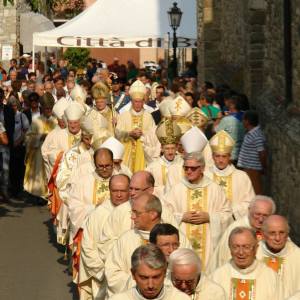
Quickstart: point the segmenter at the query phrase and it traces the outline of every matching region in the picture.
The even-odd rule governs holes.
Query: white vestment
[[[265,241],[260,241],[257,253],[256,255],[257,259],[262,261],[276,272],[278,273],[279,277],[282,282],[283,286],[284,299],[289,297],[293,295],[296,291],[300,290],[300,248],[294,244],[291,240],[288,240],[284,248],[278,253],[272,253],[267,247]]]
[[[174,185],[175,185],[181,181],[181,180],[184,176],[184,172],[182,167],[183,165],[183,160],[181,165],[178,164],[170,166],[169,168],[166,185],[165,189],[167,193]],[[208,142],[202,152],[205,162],[205,170],[209,169],[214,163],[212,156],[212,151],[210,146]]]
[[[101,254],[101,243],[100,243],[103,225],[114,207],[110,201],[106,201],[93,210],[86,220],[83,226],[83,235],[81,243],[81,248],[79,270],[80,300],[87,299],[91,294],[94,299],[105,299],[106,291],[106,285],[104,279],[104,260]]]
[[[114,244],[111,251],[107,255],[105,263],[105,274],[108,285],[108,289],[109,295],[122,292],[134,286],[134,281],[131,275],[131,256],[135,249],[142,245],[148,244],[150,231],[144,231],[136,229],[131,229],[120,236],[120,237]],[[181,248],[190,248],[187,240],[182,240],[183,236],[180,236]]]
[[[194,249],[203,261],[203,267],[207,266],[208,261],[214,250],[222,234],[230,223],[232,219],[232,213],[230,204],[226,199],[225,194],[222,188],[208,178],[204,176],[198,184],[192,184],[184,179],[170,190],[165,196],[164,201],[172,211],[180,224],[180,228],[186,235],[189,238]],[[209,213],[209,223],[197,225],[182,222],[183,214],[189,211],[201,211]]]
[[[81,130],[75,136],[69,132],[67,128],[63,129],[59,129],[51,131],[47,136],[43,144],[41,149],[46,171],[49,177],[48,180],[49,180],[54,165],[58,155],[61,151],[65,152],[68,150],[78,142],[80,141],[81,137]]]
[[[163,290],[161,292],[157,297],[152,299],[153,300],[190,300],[189,296],[183,293],[174,287],[170,286],[164,286]],[[148,300],[142,296],[137,290],[136,288],[132,288],[128,290],[128,291],[114,295],[113,296],[108,299],[110,300]]]
[[[277,274],[263,263],[259,261],[255,260],[251,266],[245,269],[238,269],[232,261],[231,261],[216,270],[211,274],[211,278],[217,283],[223,287],[226,295],[226,299],[235,300],[235,299],[256,300],[264,300],[268,299],[273,300],[281,300],[282,287]]]
[[[229,237],[230,234],[233,229],[237,227],[244,227],[251,228],[248,216],[244,216],[244,217],[239,219],[234,222],[226,229],[221,238],[219,242],[210,259],[207,269],[207,273],[211,273],[215,270],[223,265],[231,259],[231,254],[228,243]]]
[[[105,243],[105,250],[107,254],[112,247],[114,242],[124,233],[129,230],[133,228],[133,223],[131,219],[131,206],[130,202],[125,202],[114,209],[109,217],[103,227],[103,233],[102,235],[103,241],[101,242]],[[162,213],[161,217],[162,223],[167,223],[171,224],[177,228],[178,228],[178,224],[172,213],[167,207],[163,206]]]
[[[250,202],[254,199],[255,195],[253,187],[251,181],[246,172],[236,169],[233,165],[229,165],[223,170],[219,170],[215,165],[206,170],[205,175],[218,184],[224,189],[227,199],[231,203],[232,209],[235,219],[240,218],[247,214]]]
[[[110,178],[105,179],[99,176],[96,172],[86,174],[73,183],[70,192],[70,197],[67,203],[69,209],[71,226],[71,232],[74,237],[83,224],[85,219],[94,208],[98,205],[110,199],[109,188],[108,186]]]
[[[148,165],[146,169],[147,171],[151,172],[154,177],[155,181],[155,187],[161,190],[164,194],[165,188],[165,186],[167,181],[168,171],[170,167],[176,164],[180,166],[182,169],[183,161],[180,155],[176,155],[173,161],[169,161],[163,156],[160,157]]]

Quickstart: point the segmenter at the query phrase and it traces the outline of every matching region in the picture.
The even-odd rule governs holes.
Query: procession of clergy
[[[55,103],[47,93],[42,98],[43,115],[34,120],[27,136],[28,154],[25,177],[25,189],[31,194],[47,198],[56,230],[58,243],[69,247],[72,252],[73,280],[77,285],[81,299],[202,299],[271,300],[280,299],[300,299],[300,249],[289,239],[289,226],[285,218],[276,214],[275,204],[270,197],[255,194],[250,180],[245,172],[237,169],[229,160],[235,141],[224,131],[220,131],[208,141],[202,130],[209,119],[197,108],[193,108],[181,97],[167,97],[158,105],[163,120],[156,126],[150,113],[144,109],[145,85],[137,79],[130,87],[131,104],[127,110],[118,115],[108,104],[111,98],[109,87],[97,82],[92,89],[94,101],[104,103],[104,109],[90,108],[85,104],[86,93],[80,86],[76,85],[70,93],[72,101],[62,98]]]

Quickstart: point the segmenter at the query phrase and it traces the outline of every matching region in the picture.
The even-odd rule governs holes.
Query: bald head
[[[134,173],[134,174],[131,179],[130,184],[130,195],[131,199],[135,199],[140,193],[145,192],[152,194],[154,190],[154,178],[152,174],[150,172],[146,171],[141,171]]]
[[[262,225],[266,218],[275,213],[276,207],[276,206],[272,198],[265,196],[259,195],[258,194],[250,204],[249,207],[249,221],[252,228],[256,230],[261,230]]]
[[[113,155],[112,151],[106,148],[99,148],[94,154],[94,161],[96,169],[97,174],[101,177],[106,179],[111,177],[111,176],[113,172]]]
[[[289,231],[289,226],[286,218],[282,216],[278,215],[272,215],[267,218],[264,222],[262,228],[265,241],[267,246],[271,252],[276,253],[280,252],[285,246],[288,239]]]

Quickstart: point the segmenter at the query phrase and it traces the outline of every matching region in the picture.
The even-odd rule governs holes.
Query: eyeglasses
[[[152,187],[147,187],[143,189],[131,187],[129,187],[129,191],[133,192],[131,191],[140,192],[145,191],[150,188]]]
[[[139,212],[135,210],[131,210],[130,212],[132,216],[140,217],[138,216],[140,216],[144,213],[150,212],[148,211],[143,211]]]
[[[180,243],[166,243],[162,244],[157,244],[158,247],[163,248],[167,248],[178,249],[180,245]]]
[[[249,253],[253,250],[255,246],[253,245],[240,245],[242,246],[236,245],[232,245],[230,248],[233,253],[237,253],[241,251],[246,252],[244,253]]]
[[[193,279],[187,280],[181,280],[173,277],[173,274],[171,277],[172,283],[176,286],[182,286],[184,284],[189,287],[192,287],[195,283],[199,282],[200,278],[201,275],[200,275]]]
[[[188,171],[189,169],[193,172],[194,172],[200,168],[202,166],[200,165],[196,166],[183,166],[184,171]]]
[[[102,170],[106,169],[107,170],[111,170],[113,167],[114,166],[110,164],[108,165],[100,165],[96,166],[97,171],[98,170]]]

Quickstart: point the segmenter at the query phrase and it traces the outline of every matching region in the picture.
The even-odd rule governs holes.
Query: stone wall
[[[300,206],[299,202],[300,190],[300,96],[300,9],[297,0],[291,0],[292,36],[292,99],[286,99],[287,92],[284,56],[284,8],[282,0],[199,0],[199,10],[202,9],[202,17],[199,11],[199,41],[198,45],[199,63],[198,68],[200,81],[205,80],[210,80],[217,84],[222,83],[228,83],[231,87],[247,94],[252,104],[259,112],[262,126],[266,137],[269,156],[269,166],[266,178],[266,193],[274,198],[278,206],[278,212],[288,217],[292,230],[291,235],[294,240],[300,244]]]
[[[13,57],[19,57],[19,41],[20,27],[19,29],[20,23],[20,14],[30,10],[29,6],[25,2],[25,0],[15,0],[14,6],[9,3],[8,2],[7,6],[3,6],[3,1],[0,1],[0,60],[2,53],[2,45],[13,45]],[[9,61],[3,62],[5,68],[9,67]]]
[[[283,4],[281,0],[267,0],[267,6],[266,25],[265,36],[266,34],[264,65],[264,83],[263,90],[257,98],[257,105],[266,137],[270,155],[269,160],[268,185],[268,191],[274,198],[278,206],[278,212],[288,217],[291,228],[291,237],[300,245],[300,206],[299,202],[300,190],[300,178],[299,174],[300,166],[300,109],[299,92],[300,80],[299,76],[300,72],[300,66],[299,62],[300,58],[299,37],[300,13],[300,9],[292,9],[292,31],[293,83],[292,87],[293,99],[286,99],[285,67],[284,64],[284,32]],[[292,0],[292,8],[296,8],[297,0]]]

